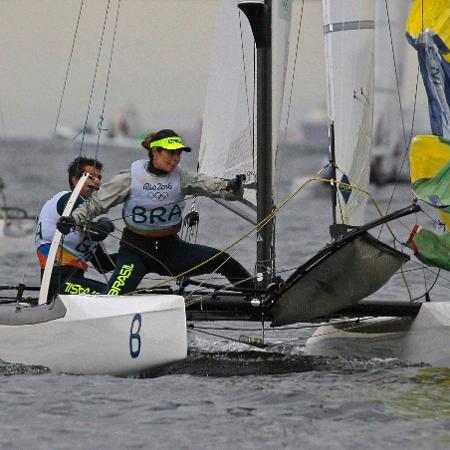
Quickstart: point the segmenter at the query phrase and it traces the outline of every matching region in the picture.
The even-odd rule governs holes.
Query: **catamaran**
[[[52,241],[39,292],[38,305],[31,305],[21,299],[26,286],[19,286],[16,303],[0,304],[0,336],[1,342],[0,359],[30,365],[42,365],[54,371],[77,374],[107,374],[121,376],[138,375],[156,368],[185,358],[187,353],[185,313],[184,299],[180,296],[150,296],[146,295],[133,297],[119,296],[59,295],[48,305],[47,298],[52,272],[61,240],[61,233],[57,230]],[[62,215],[69,215],[88,176],[83,174],[73,191]]]
[[[355,1],[323,0],[324,34],[326,51],[330,148],[329,159],[332,170],[332,199],[333,221],[330,228],[332,241],[308,261],[299,266],[291,276],[280,283],[276,276],[275,255],[275,216],[282,204],[275,206],[272,185],[286,69],[286,53],[292,4],[285,1],[256,1],[238,2],[238,6],[249,20],[256,48],[256,64],[257,80],[255,92],[249,94],[244,78],[256,68],[249,66],[245,72],[233,71],[246,48],[244,39],[239,42],[238,36],[245,36],[246,30],[230,2],[222,2],[219,10],[218,40],[213,58],[199,159],[200,170],[215,176],[229,176],[234,173],[245,173],[250,188],[256,186],[256,193],[249,188],[244,203],[247,210],[243,211],[231,205],[225,205],[256,226],[257,234],[257,252],[256,275],[266,292],[263,296],[245,304],[233,293],[214,292],[209,298],[201,294],[201,307],[196,308],[195,299],[187,305],[188,319],[223,318],[269,320],[274,327],[301,322],[312,322],[339,317],[341,325],[318,329],[306,345],[307,353],[373,357],[395,357],[411,361],[446,366],[450,365],[449,303],[411,301],[413,296],[384,302],[364,300],[384,285],[410,259],[409,255],[369,234],[390,222],[420,211],[416,203],[367,223],[364,219],[368,197],[373,121],[374,77],[374,4],[373,0]],[[444,25],[449,10],[448,5],[438,2],[441,9]],[[422,2],[416,1],[412,9],[417,15]],[[254,114],[247,114],[254,102],[257,106]],[[246,98],[247,102],[239,107],[237,99]],[[360,347],[355,336],[365,336]],[[338,351],[336,343],[342,334],[341,345]],[[255,127],[249,118],[256,116]],[[367,349],[368,341],[374,344]],[[365,353],[357,352],[362,347]]]
[[[398,357],[411,361],[448,366],[450,362],[449,328],[450,302],[411,302],[404,298],[389,302],[364,300],[388,282],[410,258],[408,254],[374,236],[373,230],[421,210],[416,203],[366,223],[365,214],[368,197],[372,124],[374,63],[373,58],[374,26],[373,0],[323,0],[324,31],[327,60],[329,132],[333,222],[330,227],[331,241],[284,280],[277,273],[275,245],[275,217],[308,184],[324,181],[318,176],[302,184],[285,202],[275,203],[273,184],[283,100],[290,97],[285,92],[292,4],[290,0],[222,0],[219,5],[217,31],[207,97],[198,165],[201,172],[225,178],[245,174],[246,195],[240,205],[220,203],[251,224],[248,232],[238,240],[254,235],[256,243],[255,289],[240,290],[192,280],[186,272],[176,287],[150,286],[145,297],[59,296],[49,305],[45,305],[46,291],[53,261],[44,277],[38,307],[22,307],[22,297],[19,289],[17,304],[0,311],[0,337],[11,344],[11,350],[0,350],[0,358],[33,364],[44,364],[55,370],[82,373],[131,374],[186,357],[186,320],[255,320],[276,327],[301,322],[314,322],[339,318],[356,317],[369,326],[348,332],[348,327],[319,328],[307,343],[306,352],[339,355],[337,342],[343,354],[358,355],[358,349],[373,344],[364,356]],[[189,214],[185,236],[195,239],[196,214]],[[49,346],[52,356],[37,351],[34,341],[42,343],[39,349]],[[15,307],[22,319],[12,324],[10,316]],[[256,72],[254,90],[246,77]],[[59,237],[57,231],[52,248],[56,253]],[[438,1],[447,18],[449,7]],[[416,0],[412,9],[418,12],[421,1]],[[242,60],[250,64],[242,70]],[[75,357],[67,358],[68,349]],[[449,41],[441,37],[441,44]]]
[[[430,119],[434,136],[417,136],[410,142],[410,158],[411,180],[415,196],[425,203],[440,208],[443,222],[448,223],[447,211],[448,195],[445,188],[450,157],[449,131],[450,55],[450,6],[446,0],[429,3],[417,0],[412,5],[406,26],[406,35],[409,42],[417,49],[421,72],[426,90],[430,109]],[[448,367],[450,362],[449,346],[450,342],[450,302],[428,302],[423,303],[419,302],[403,302],[391,306],[400,308],[392,317],[375,317],[356,324],[337,324],[319,328],[306,344],[306,353],[347,356],[366,356],[394,357],[417,363],[423,362],[438,366]],[[439,236],[427,231],[415,234],[420,227],[416,226],[409,241],[414,248],[419,259],[433,266],[449,269],[447,248],[445,244],[448,232]],[[389,310],[379,305],[372,305],[372,316],[382,316]],[[360,313],[364,310],[362,302]]]

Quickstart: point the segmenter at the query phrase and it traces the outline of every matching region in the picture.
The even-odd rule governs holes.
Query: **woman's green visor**
[[[150,148],[162,148],[166,150],[183,150],[189,152],[191,151],[191,148],[185,146],[182,141],[180,137],[167,137],[150,143]]]

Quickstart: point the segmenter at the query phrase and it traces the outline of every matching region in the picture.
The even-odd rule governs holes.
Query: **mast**
[[[238,6],[248,18],[254,37],[256,49],[257,78],[256,82],[257,108],[256,142],[257,150],[257,222],[259,223],[273,211],[273,167],[272,144],[272,52],[271,29],[271,0],[245,0],[239,2]],[[274,268],[274,221],[270,220],[263,228],[259,230],[257,242],[257,273],[262,285],[267,285],[272,279]]]

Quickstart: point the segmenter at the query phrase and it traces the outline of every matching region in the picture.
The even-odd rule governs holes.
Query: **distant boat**
[[[405,111],[401,110],[400,95],[404,84],[406,44],[404,37],[404,24],[406,20],[408,9],[403,2],[397,0],[375,2],[375,50],[374,95],[373,146],[371,169],[371,182],[378,185],[396,182],[409,182],[409,175],[402,168],[402,160],[406,150],[407,143],[401,125],[406,121],[401,119]],[[391,126],[396,123],[399,126]]]
[[[426,287],[425,302],[414,301],[420,298],[410,298],[410,302],[362,302],[350,311],[339,311],[345,321],[320,327],[306,343],[305,350],[307,354],[351,357],[393,357],[415,363],[422,362],[441,367],[450,367],[450,301],[430,301],[430,287]],[[450,202],[448,195],[448,170],[450,158],[450,88],[448,77],[450,70],[450,34],[448,25],[450,20],[450,7],[447,0],[437,0],[428,3],[421,0],[414,0],[406,25],[407,39],[417,51],[423,81],[427,92],[433,136],[415,136],[410,145],[410,173],[414,195],[426,204],[437,207],[445,223],[449,224]],[[437,240],[428,242],[427,264],[448,269],[448,251],[436,244]],[[408,242],[415,246],[414,236],[420,228],[414,227]],[[422,237],[421,248],[427,245],[426,239]],[[443,253],[441,266],[438,259],[439,252]],[[349,321],[348,317],[357,317],[359,321]],[[410,5],[398,2],[405,9]],[[416,254],[421,261],[420,254],[416,247]]]
[[[0,237],[22,237],[30,235],[34,230],[34,225],[35,217],[29,215],[25,209],[18,207],[12,207],[8,206],[4,190],[5,184],[0,176],[0,198],[2,202],[2,206],[0,206]]]
[[[11,207],[0,207],[0,237],[16,238],[30,236],[34,231],[34,225],[35,217],[29,216],[25,210],[21,208]]]
[[[97,132],[94,132],[90,130],[85,131],[77,129],[64,126],[58,126],[55,133],[55,138],[65,140],[65,141],[77,143],[90,146],[99,144],[99,145],[107,147],[126,148],[134,148],[138,147],[140,142],[143,138],[145,134],[140,134],[133,136],[129,136],[122,133],[112,133],[107,131],[100,133],[100,138]]]

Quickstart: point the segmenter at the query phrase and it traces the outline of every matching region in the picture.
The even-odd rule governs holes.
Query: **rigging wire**
[[[392,61],[393,61],[396,84],[396,90],[402,126],[404,146],[402,161],[396,175],[395,183],[389,198],[388,205],[385,212],[388,213],[391,207],[395,193],[398,187],[400,179],[400,175],[406,162],[410,144],[413,138],[417,104],[418,88],[420,73],[419,65],[417,66],[416,79],[414,92],[413,113],[412,117],[409,137],[406,136],[406,129],[403,109],[400,92],[399,77],[397,66],[397,61],[394,48],[391,23],[387,0],[385,0],[385,4],[391,49]],[[404,283],[411,302],[428,294],[432,288],[436,284],[439,272],[436,279],[428,289],[425,271],[423,271],[423,281],[426,291],[421,297],[413,298],[404,275]],[[406,226],[402,220],[398,222],[404,227],[410,231],[410,227]],[[378,238],[380,238],[384,225],[381,225],[378,235]],[[422,29],[423,27],[423,1],[422,3]],[[403,275],[405,270],[402,267],[401,271]],[[416,221],[417,223],[417,213],[415,213]]]
[[[283,147],[286,147],[287,133],[289,123],[292,104],[293,90],[297,65],[299,54],[299,46],[302,27],[303,19],[303,15],[305,0],[302,0],[299,21],[296,43],[295,55],[292,70],[290,85],[288,102],[287,104],[286,121],[284,129],[283,143]],[[280,184],[281,176],[281,169],[278,174],[277,188]],[[277,168],[278,154],[278,150],[275,155],[275,165]],[[278,188],[277,190],[276,196],[278,196]]]
[[[5,138],[5,134],[6,128],[4,117],[3,108],[1,98],[0,101],[0,138],[3,139]]]
[[[415,121],[417,104],[418,88],[420,76],[420,68],[417,64],[416,78],[414,98],[413,107],[413,114],[412,118],[411,129],[408,146],[411,142],[413,137]],[[423,269],[423,279],[424,285],[426,289],[425,294],[422,296],[427,296],[436,283],[440,275],[440,271],[439,269],[435,280],[432,284],[430,288],[427,288],[427,281],[426,276],[425,269]],[[421,17],[422,21],[422,33],[424,30],[424,1],[421,5],[422,11]],[[401,168],[402,169],[406,159],[408,149],[407,148],[402,161]],[[391,196],[390,203],[394,193],[394,191]],[[417,223],[417,219],[418,215],[415,213]]]
[[[195,266],[165,281],[177,280],[175,279],[185,276],[197,269],[208,263],[229,250],[245,239],[254,235],[266,225],[288,204],[311,182],[334,183],[347,189],[349,188],[358,190],[370,197],[381,217],[383,217],[383,214],[378,204],[369,191],[352,184],[345,183],[334,180],[325,179],[312,177],[308,179],[301,184],[278,206],[273,209],[270,213],[259,222],[251,228],[235,241],[228,245],[210,258]],[[153,289],[159,287],[161,283],[144,289]],[[139,289],[132,292],[135,293],[139,292],[143,289]]]
[[[123,240],[122,236],[117,236],[111,233],[107,235],[119,241],[119,242],[123,242],[123,243],[132,248],[142,255],[148,257],[152,259],[158,263],[171,275],[171,279],[176,278],[168,267],[159,259],[153,255],[140,248],[133,244],[128,241]],[[91,227],[95,230],[95,225]]]
[[[119,16],[120,12],[121,0],[117,0],[117,5],[116,14],[112,39],[111,46],[108,67],[103,99],[102,108],[100,116],[100,121],[98,125],[98,131],[96,147],[95,154],[95,160],[98,160],[98,155],[100,143],[101,134],[103,130],[102,126],[104,118],[104,114],[106,107],[106,103],[111,74],[112,63],[117,33],[118,24]]]
[[[409,146],[412,139],[414,127],[415,111],[417,99],[418,83],[416,82],[414,97],[414,107],[410,134],[408,139],[407,136],[404,115],[400,92],[399,77],[397,66],[397,59],[395,53],[392,32],[391,22],[389,12],[389,8],[386,0],[384,0],[385,4],[391,49],[392,62],[393,62],[396,85],[396,91],[402,127],[403,141],[404,145],[402,162],[397,172],[394,186],[391,193],[386,211],[388,214],[392,203],[395,192],[399,184],[399,179],[407,158]],[[418,70],[417,77],[420,75]]]
[[[372,196],[370,192],[358,187],[358,186],[336,181],[319,178],[310,178],[303,183],[278,207],[270,214],[237,240],[226,247],[210,259],[192,268],[181,274],[175,275],[168,279],[164,279],[156,284],[152,286],[138,289],[132,292],[133,293],[154,289],[172,280],[175,280],[186,275],[196,269],[209,262],[221,254],[235,246],[241,241],[253,235],[277,214],[285,206],[307,185],[312,182],[316,182],[329,183],[334,182],[339,186],[341,186],[346,189],[354,189],[359,190],[368,196],[369,196],[381,217],[384,215],[380,207]],[[152,255],[148,254],[141,249],[129,244],[134,247],[137,251],[149,256],[162,264],[164,264]],[[111,234],[110,235],[117,239],[121,239]],[[286,269],[286,271],[295,270],[295,269]],[[391,230],[390,230],[394,238],[395,240],[395,236]],[[424,294],[418,298],[424,297]],[[433,286],[437,283],[434,281]],[[112,219],[116,221],[120,219]],[[171,273],[169,269],[167,273]],[[198,288],[196,292],[200,292]],[[409,299],[412,299],[411,294]],[[212,278],[209,276],[208,280]],[[218,286],[219,289],[222,286]]]
[[[328,323],[322,323],[294,326],[288,326],[277,328],[276,332],[307,330],[314,329],[318,329],[324,326],[339,326],[339,329],[334,329],[307,337],[308,339],[321,337],[338,333],[343,330],[345,331],[360,328],[366,326],[367,323],[378,319],[374,317],[360,317],[353,319],[333,320]],[[219,327],[212,327],[198,326],[190,322],[187,326],[187,331],[196,332],[203,334],[221,338],[230,341],[257,347],[260,348],[267,348],[271,344],[265,344],[264,338],[262,342],[257,338],[254,342],[252,339],[246,340],[237,339],[232,337],[217,333],[207,330],[222,331],[235,331],[256,332],[260,331],[265,332],[266,328],[263,323],[262,328],[257,328]],[[288,341],[283,341],[282,344],[297,342],[299,339],[291,339]]]
[[[97,55],[93,77],[92,81],[88,104],[83,128],[79,154],[81,156],[83,155],[84,143],[90,112],[92,105],[95,86],[102,52],[104,39],[108,20],[111,0],[107,0],[101,35],[100,37],[100,41],[98,46]]]
[[[55,137],[61,114],[63,101],[65,96],[66,89],[71,66],[74,52],[80,24],[84,3],[85,0],[81,0],[80,6],[77,19],[71,47],[69,58],[67,65],[61,94],[56,117],[53,133],[53,137]]]
[[[69,56],[66,67],[64,79],[63,84],[59,98],[57,112],[52,135],[52,139],[54,139],[56,135],[56,131],[60,120],[61,114],[69,77],[71,67],[76,45],[85,0],[81,0],[74,31]],[[43,180],[41,184],[40,191],[40,198],[43,198],[43,194],[45,185]],[[38,204],[38,212],[42,209],[45,200],[41,200]],[[33,241],[35,239],[33,237],[29,240]],[[25,276],[25,271],[22,275]]]

